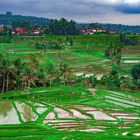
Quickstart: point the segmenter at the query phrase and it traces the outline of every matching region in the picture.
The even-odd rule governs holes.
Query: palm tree
[[[61,63],[60,66],[60,73],[63,78],[64,82],[64,86],[65,86],[68,80],[68,77],[69,79],[72,75],[71,69],[69,68],[67,64],[65,64]]]
[[[16,58],[18,59],[14,60],[13,64],[14,64],[16,70],[15,79],[16,87],[17,89],[21,89],[21,82],[22,84],[21,79],[22,76],[21,75],[23,71],[24,67],[23,63],[20,58]]]
[[[24,81],[25,85],[25,89],[28,84],[29,89],[31,86],[32,85],[36,86],[35,82],[36,78],[36,75],[38,71],[39,67],[39,63],[38,59],[36,55],[30,55],[27,60],[26,63],[25,61],[23,65],[24,67],[22,74],[22,81]]]
[[[46,78],[47,76],[48,78],[48,73],[46,71],[45,67],[43,66],[41,67],[40,67],[39,71],[37,73],[37,84],[42,85],[40,86],[45,86],[47,81]]]
[[[13,68],[12,63],[10,59],[7,54],[3,54],[2,56],[1,54],[1,73],[3,78],[2,83],[2,94],[5,90],[5,88],[7,92],[8,90],[9,82],[9,78],[10,72],[11,72]]]
[[[52,86],[52,81],[56,74],[57,74],[57,70],[56,70],[54,65],[52,63],[48,63],[50,64],[47,64],[47,72],[49,76],[49,82],[50,80],[49,84],[50,82],[50,86]]]
[[[3,93],[4,89],[3,87],[5,86],[4,83],[5,83],[4,80],[4,71],[2,62],[3,60],[3,55],[4,54],[0,53],[0,71],[1,83],[0,88],[1,86],[1,90]]]

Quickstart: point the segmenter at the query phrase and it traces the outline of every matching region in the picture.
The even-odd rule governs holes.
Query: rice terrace
[[[72,20],[70,21],[63,18],[59,20],[24,16],[12,15],[11,11],[1,15],[0,24],[0,113],[0,140],[87,140],[123,140],[140,140],[140,34],[139,30],[140,26],[131,26],[116,24],[110,24],[90,23],[92,24],[77,23]],[[1,24],[3,22],[6,24]]]

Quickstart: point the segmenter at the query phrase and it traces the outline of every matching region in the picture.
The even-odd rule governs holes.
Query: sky
[[[10,11],[14,14],[19,15],[34,16],[50,18],[54,18],[58,19],[63,17],[68,19],[72,19],[78,22],[89,23],[93,22],[106,23],[126,24],[131,25],[140,25],[140,0],[0,0],[0,13],[5,13],[6,11]]]

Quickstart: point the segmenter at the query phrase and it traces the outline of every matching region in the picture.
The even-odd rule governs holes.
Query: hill
[[[123,33],[140,33],[140,26],[133,26],[118,24],[101,24],[103,28],[104,27],[116,30],[117,31]]]
[[[10,12],[5,13],[7,14],[0,14],[0,24],[8,25],[12,25],[13,22],[20,21],[28,21],[32,23],[32,24],[39,25],[44,25],[48,24],[49,19],[41,17],[28,16],[16,15],[12,15],[12,13]]]
[[[0,24],[9,25],[13,25],[11,24],[17,21],[22,21],[20,22],[28,21],[32,24],[35,25],[48,25],[49,23],[49,21],[54,21],[56,20],[51,20],[47,18],[40,17],[28,16],[16,15],[12,15],[12,13],[10,12],[6,12],[6,14],[0,14]],[[138,33],[139,35],[140,31],[140,27],[139,25],[135,26],[124,25],[120,24],[110,24],[94,23],[77,23],[77,28],[86,27],[92,26],[93,27],[101,27],[113,30],[115,30],[120,33]]]

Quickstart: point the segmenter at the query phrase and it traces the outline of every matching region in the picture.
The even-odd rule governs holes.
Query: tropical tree
[[[114,64],[114,65],[119,66],[121,62],[122,52],[122,45],[119,43],[115,45],[114,44],[110,44],[106,49],[105,51],[105,55],[110,58],[111,58]]]
[[[79,30],[77,29],[76,24],[73,20],[69,21],[63,18],[59,20],[50,20],[49,24],[49,28],[50,28],[52,34],[59,35],[74,35],[79,34]]]
[[[5,84],[5,77],[4,73],[5,73],[3,66],[3,61],[4,57],[2,53],[0,53],[0,75],[1,79],[0,82],[1,86],[0,84],[2,93],[4,92]]]
[[[121,82],[119,74],[115,69],[111,69],[113,70],[109,73],[111,74],[105,75],[104,75],[100,81],[98,83],[101,85],[103,85],[110,89],[113,89],[120,88],[121,84]]]
[[[25,67],[24,69],[25,66],[23,61],[19,58],[15,59],[13,63],[16,69],[16,78],[15,79],[16,83],[16,87],[17,89],[21,89],[22,87],[22,83],[23,85],[22,81],[23,83],[22,78],[23,74]]]
[[[57,69],[56,71],[55,65],[51,64],[53,63],[48,63],[46,69],[47,67],[47,71],[49,80],[49,85],[52,86],[52,81],[57,74]]]
[[[134,84],[138,87],[140,87],[140,64],[136,65],[134,65],[131,70],[131,74],[133,78]]]
[[[9,79],[10,74],[13,74],[15,70],[14,65],[13,65],[11,60],[8,56],[7,54],[1,54],[1,60],[0,58],[1,68],[0,67],[1,77],[3,77],[2,80],[2,94],[5,90],[8,91],[9,89],[9,85],[10,77]]]
[[[36,78],[36,75],[38,71],[39,65],[38,59],[36,55],[30,55],[27,60],[24,64],[23,63],[24,67],[22,75],[23,75],[22,78],[25,83],[25,88],[27,85],[30,89],[31,85],[32,85],[36,86],[35,82]]]
[[[66,85],[68,81],[68,79],[72,76],[72,72],[68,65],[64,63],[61,63],[60,66],[60,70],[59,68],[60,72],[60,76],[62,76],[63,77],[64,85]]]

